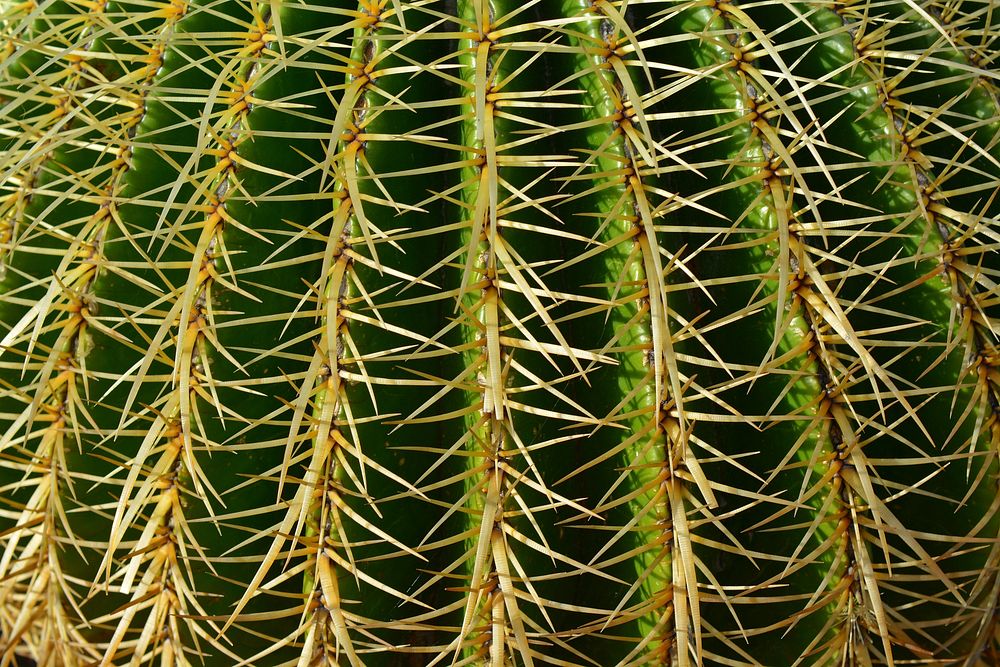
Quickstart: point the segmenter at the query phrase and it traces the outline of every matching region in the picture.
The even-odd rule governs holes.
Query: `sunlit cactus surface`
[[[517,667],[1000,665],[1000,353],[1000,6],[990,0],[359,0],[0,0],[0,667],[466,666]]]

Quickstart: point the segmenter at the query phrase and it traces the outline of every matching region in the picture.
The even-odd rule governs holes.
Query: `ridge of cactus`
[[[79,0],[0,0],[0,667],[465,666],[987,666],[1000,664],[1000,258],[1000,11],[988,0]]]

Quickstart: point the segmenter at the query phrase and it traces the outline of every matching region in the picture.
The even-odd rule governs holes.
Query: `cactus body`
[[[503,0],[240,1],[234,0],[33,0],[0,4],[0,665],[382,665],[995,665],[1000,556],[1000,361],[996,346],[1000,269],[1000,116],[994,3]]]

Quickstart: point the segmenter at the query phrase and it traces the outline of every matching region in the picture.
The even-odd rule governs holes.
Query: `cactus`
[[[996,344],[1000,287],[1000,80],[995,63],[1000,21],[992,1],[504,0],[0,0],[0,665],[522,665],[1000,665],[997,625],[1000,590],[1000,360]]]

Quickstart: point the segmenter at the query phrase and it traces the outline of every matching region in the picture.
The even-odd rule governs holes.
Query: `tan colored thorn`
[[[154,12],[154,15],[173,21],[177,20],[187,12],[189,5],[187,0],[171,0],[161,5],[159,9]]]

